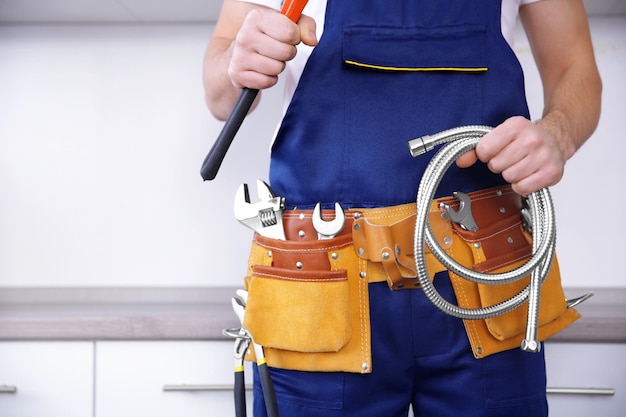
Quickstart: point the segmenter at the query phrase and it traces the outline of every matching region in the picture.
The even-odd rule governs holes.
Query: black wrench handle
[[[201,168],[201,175],[204,180],[212,180],[216,177],[217,173],[230,146],[243,121],[251,107],[259,91],[260,90],[244,88],[239,97],[232,112],[225,123],[222,130],[208,154],[205,158]],[[280,12],[296,24],[308,0],[286,0]]]
[[[201,175],[204,180],[213,180],[216,176],[227,152],[235,136],[258,94],[259,90],[244,88],[239,97],[231,113],[225,123],[220,133],[204,161],[201,168]]]

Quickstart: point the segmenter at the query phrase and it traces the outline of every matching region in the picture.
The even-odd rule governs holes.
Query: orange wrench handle
[[[280,13],[286,16],[295,23],[298,21],[306,4],[307,4],[308,0],[292,0],[290,1],[288,0],[284,2]]]
[[[256,97],[259,90],[244,88],[231,113],[225,123],[220,133],[206,157],[201,168],[201,177],[205,180],[214,180],[226,154],[233,140]],[[307,0],[286,0],[280,12],[296,23],[301,15],[302,11],[307,3]]]

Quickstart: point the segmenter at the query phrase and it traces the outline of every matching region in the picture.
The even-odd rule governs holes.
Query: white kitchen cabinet
[[[160,417],[183,416],[187,417],[202,416],[235,416],[232,387],[233,387],[233,341],[105,341],[97,343],[96,378],[96,417],[132,417],[141,416]],[[252,415],[251,410],[252,399],[251,392],[247,392],[248,415]],[[249,384],[252,379],[249,365],[245,371]]]
[[[0,415],[8,417],[90,417],[93,413],[93,342],[28,342],[0,342]]]
[[[626,363],[624,359],[626,355],[626,344],[592,343],[560,343],[550,342],[545,344],[548,380],[548,399],[551,417],[587,417],[591,416],[606,417],[622,417],[626,408]]]

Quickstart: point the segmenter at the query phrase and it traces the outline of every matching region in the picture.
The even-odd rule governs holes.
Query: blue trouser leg
[[[500,353],[478,360],[473,357],[462,321],[446,315],[435,308],[420,290],[390,291],[385,283],[370,284],[370,296],[373,373],[367,374],[301,372],[275,369],[271,369],[278,402],[280,417],[331,417],[348,416],[371,417],[406,417],[411,404],[416,417],[479,417],[540,417],[547,416],[545,364],[543,354],[526,353],[516,349]],[[258,377],[255,371],[254,417],[262,417],[266,415]],[[435,280],[439,293],[454,302],[454,295],[446,274],[439,274]]]

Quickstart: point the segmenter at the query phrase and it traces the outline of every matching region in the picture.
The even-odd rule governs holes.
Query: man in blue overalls
[[[273,86],[287,63],[286,84],[289,100],[271,152],[270,183],[276,194],[286,197],[287,209],[311,209],[318,201],[327,209],[339,201],[345,209],[391,207],[412,202],[429,158],[414,160],[406,150],[407,139],[463,125],[490,125],[496,128],[481,139],[475,150],[463,155],[446,175],[435,197],[449,196],[456,191],[469,192],[507,183],[521,196],[555,184],[562,178],[565,163],[593,132],[599,117],[601,84],[595,62],[582,0],[459,0],[440,2],[413,0],[392,1],[384,0],[310,0],[297,25],[278,13],[280,0],[225,1],[206,55],[204,79],[208,106],[216,117],[226,119],[242,87],[261,89]],[[393,291],[383,282],[369,283],[372,373],[301,371],[271,368],[281,417],[332,416],[406,416],[411,404],[415,416],[547,416],[544,354],[528,354],[514,348],[477,360],[471,350],[462,321],[437,311],[419,290]],[[522,71],[510,46],[518,6],[543,81],[545,102],[543,117],[534,123],[529,121]],[[436,283],[441,294],[454,299],[454,291],[445,276],[437,276]],[[255,395],[255,416],[265,415],[261,395]]]

